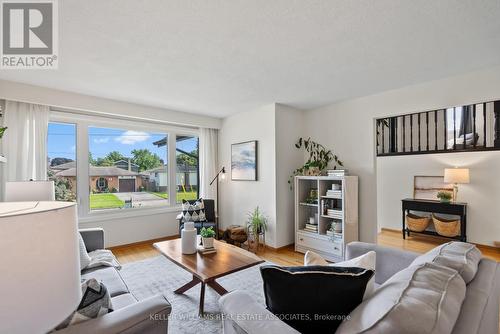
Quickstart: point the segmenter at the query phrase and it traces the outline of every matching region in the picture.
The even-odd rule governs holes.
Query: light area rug
[[[219,295],[207,286],[205,292],[205,313],[203,317],[198,316],[200,285],[193,288],[182,294],[174,294],[173,291],[191,280],[192,275],[162,256],[122,265],[120,272],[132,294],[139,300],[158,294],[163,294],[172,305],[172,313],[169,319],[169,333],[222,333],[222,324],[220,318],[220,310],[218,304]],[[255,300],[264,305],[263,285],[259,269],[260,264],[255,266],[223,277],[216,280],[227,290],[242,290],[248,292]]]

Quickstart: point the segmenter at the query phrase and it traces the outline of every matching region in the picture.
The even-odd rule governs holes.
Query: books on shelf
[[[216,253],[216,248],[214,247],[204,248],[206,247],[201,246],[199,247],[198,248],[198,253],[201,253],[199,254],[204,255]]]
[[[327,175],[330,176],[344,176],[348,175],[348,173],[347,169],[329,169],[331,170],[327,170]]]
[[[311,224],[306,224],[304,228],[305,231],[313,232],[317,233],[318,231],[318,225],[314,224],[315,225]]]
[[[341,231],[340,233],[329,230],[327,230],[326,233],[327,236],[332,237],[336,239],[342,239],[342,235]]]
[[[341,210],[331,209],[327,209],[327,216],[335,218],[342,219],[343,214]]]
[[[326,195],[326,196],[330,197],[341,198],[342,196],[342,190],[327,190]]]

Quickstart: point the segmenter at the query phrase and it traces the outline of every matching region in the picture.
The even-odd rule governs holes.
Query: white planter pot
[[[202,239],[203,247],[206,248],[211,248],[213,247],[214,239],[213,237],[207,238],[203,237]]]

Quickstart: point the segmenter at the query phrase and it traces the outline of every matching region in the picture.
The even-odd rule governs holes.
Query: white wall
[[[401,229],[401,199],[413,196],[413,175],[443,175],[444,168],[453,167],[464,167],[470,169],[471,183],[459,185],[458,201],[468,202],[467,223],[467,235],[468,241],[482,244],[493,245],[493,241],[500,239],[500,225],[498,221],[500,210],[498,203],[500,199],[500,181],[498,174],[500,163],[500,152],[495,151],[491,152],[479,152],[444,154],[418,155],[390,157],[381,157],[377,158],[378,213],[379,227],[395,229]]]
[[[288,181],[292,171],[304,164],[303,152],[295,148],[295,144],[299,137],[303,135],[303,131],[304,111],[280,104],[276,104],[276,223],[277,221],[276,247],[282,247],[294,243],[294,199],[293,192],[290,188]]]
[[[266,235],[266,244],[276,248],[276,199],[275,130],[275,105],[271,104],[254,111],[237,114],[226,118],[222,122],[222,126],[219,132],[219,165],[225,166],[228,174],[225,180],[219,183],[219,191],[220,229],[231,225],[246,225],[247,213],[252,211],[257,205],[269,219]],[[258,140],[258,181],[231,181],[231,144],[247,141]]]
[[[360,238],[364,241],[375,241],[377,232],[377,220],[379,227],[400,227],[400,203],[395,203],[395,197],[403,198],[412,194],[408,191],[413,175],[427,173],[435,174],[446,165],[470,166],[472,183],[467,186],[463,186],[460,195],[469,202],[470,216],[468,223],[469,241],[488,244],[500,238],[498,227],[494,228],[500,213],[500,206],[492,204],[500,202],[500,191],[497,184],[484,180],[498,172],[498,152],[456,154],[448,154],[442,161],[438,155],[426,155],[406,157],[375,158],[374,118],[461,105],[489,100],[500,99],[500,66],[453,77],[350,100],[309,111],[305,115],[305,133],[326,146],[334,150],[344,162],[350,173],[360,177]],[[377,181],[376,172],[383,169]],[[477,193],[486,194],[478,197]],[[397,179],[391,179],[395,174]],[[381,165],[376,166],[377,160]],[[483,196],[488,196],[488,201]]]
[[[127,244],[169,236],[178,235],[178,222],[175,218],[179,212],[175,211],[155,214],[135,215],[131,212],[129,217],[123,217],[111,219],[100,219],[97,218],[90,221],[79,222],[79,228],[99,227],[103,228],[105,232],[105,246],[108,247]]]
[[[294,242],[294,215],[293,194],[287,182],[292,171],[303,164],[304,160],[303,153],[293,146],[302,133],[303,125],[303,111],[280,104],[271,104],[251,112],[241,113],[224,119],[219,135],[219,162],[226,167],[229,174],[225,181],[220,184],[221,188],[220,196],[221,228],[232,224],[245,225],[248,213],[258,205],[269,218],[268,230],[266,232],[266,244],[275,248],[286,246]],[[230,173],[231,155],[231,144],[251,140],[258,140],[258,181],[231,181]]]

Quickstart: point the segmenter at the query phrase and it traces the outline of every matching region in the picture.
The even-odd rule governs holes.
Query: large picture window
[[[77,195],[76,168],[76,124],[50,122],[48,128],[47,147],[48,155],[47,159],[48,163],[47,175],[49,180],[54,181],[55,189],[55,197],[57,201],[76,201]]]
[[[199,197],[199,175],[198,130],[169,125],[68,113],[53,110],[51,115],[48,134],[48,178],[55,181],[57,200],[77,201],[80,221],[101,219],[105,216],[116,217],[147,214],[179,209],[179,204],[184,199],[195,199]]]
[[[164,206],[169,204],[168,169],[168,138],[166,134],[126,129],[121,129],[98,127],[88,127],[89,157],[89,183],[90,187],[89,202],[90,210],[105,210],[127,208],[150,207]],[[158,145],[162,141],[166,145]]]
[[[183,199],[190,200],[198,198],[199,184],[199,141],[197,136],[177,135],[176,138],[176,183],[177,187],[176,196],[177,203],[181,203]]]

